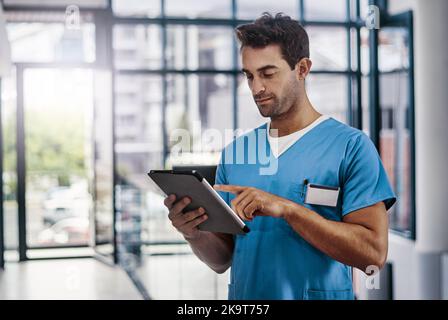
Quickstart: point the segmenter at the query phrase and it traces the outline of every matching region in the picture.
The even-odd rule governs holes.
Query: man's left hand
[[[278,218],[284,217],[286,210],[291,206],[291,202],[285,199],[264,191],[251,187],[231,185],[214,185],[214,189],[218,191],[234,193],[236,196],[231,202],[232,208],[243,220],[252,221],[254,217],[258,215],[263,216],[270,216]]]

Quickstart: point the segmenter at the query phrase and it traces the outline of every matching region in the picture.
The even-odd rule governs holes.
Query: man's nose
[[[264,93],[265,89],[265,86],[261,80],[254,79],[252,85],[252,92],[253,96],[256,96],[260,94]]]

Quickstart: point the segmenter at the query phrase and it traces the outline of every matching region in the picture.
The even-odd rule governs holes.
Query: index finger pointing
[[[238,194],[242,192],[247,188],[245,187],[233,185],[216,185],[215,183],[214,188],[214,189],[218,191],[229,192],[234,194]]]

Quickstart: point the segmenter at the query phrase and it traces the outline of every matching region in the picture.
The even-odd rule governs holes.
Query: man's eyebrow
[[[258,72],[265,71],[269,69],[278,69],[278,67],[274,65],[268,65],[264,66],[260,68],[257,69]]]
[[[257,69],[257,72],[265,71],[269,69],[278,69],[278,67],[274,65],[267,65],[262,67],[261,67]],[[243,68],[242,71],[242,72],[247,73],[252,73],[248,70]]]

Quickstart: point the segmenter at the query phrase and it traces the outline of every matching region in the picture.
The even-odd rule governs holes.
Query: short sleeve
[[[387,175],[375,146],[367,135],[362,133],[350,141],[347,147],[343,165],[342,206],[342,216],[359,209],[373,205],[381,201],[385,203],[386,210],[390,209],[396,201],[396,197],[389,182]]]
[[[224,153],[223,152],[219,163],[217,167],[216,177],[215,180],[215,184],[228,184],[227,178],[226,175],[226,170],[225,165],[223,162],[224,157]],[[217,191],[218,193],[225,202],[230,205],[229,194],[230,193],[226,192]]]

